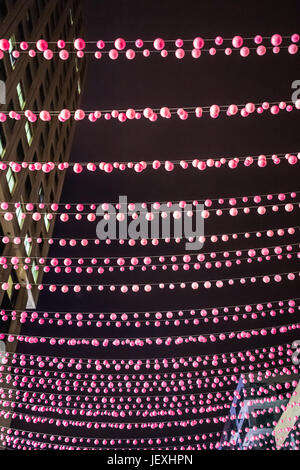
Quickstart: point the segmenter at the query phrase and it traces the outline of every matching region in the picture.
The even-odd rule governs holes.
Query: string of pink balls
[[[165,119],[170,119],[176,115],[182,120],[187,120],[191,114],[197,118],[201,118],[208,113],[211,118],[215,119],[222,115],[223,116],[231,117],[236,115],[240,115],[244,118],[256,114],[260,115],[268,110],[273,116],[283,111],[290,112],[294,110],[300,110],[300,98],[294,102],[288,101],[271,102],[265,101],[259,105],[251,102],[245,104],[217,105],[192,107],[170,108],[166,106],[157,109],[153,109],[149,107],[142,109],[136,110],[132,108],[120,111],[116,110],[102,111],[98,110],[92,111],[86,111],[79,109],[73,111],[69,109],[63,109],[59,111],[55,111],[43,110],[39,112],[33,112],[32,110],[18,111],[12,110],[8,112],[0,112],[0,122],[5,122],[8,118],[18,121],[25,117],[30,123],[34,123],[39,119],[42,121],[51,121],[53,116],[63,123],[68,121],[72,118],[77,121],[81,121],[87,118],[91,123],[95,123],[102,118],[107,121],[115,119],[122,123],[134,120],[139,120],[143,117],[151,122],[156,122],[159,117]]]
[[[134,41],[127,41],[122,38],[118,38],[114,41],[106,41],[102,40],[94,41],[86,41],[81,38],[76,38],[72,44],[74,49],[70,51],[65,48],[71,43],[60,39],[55,43],[49,43],[44,39],[40,39],[35,43],[23,41],[15,45],[12,52],[10,42],[6,39],[0,39],[0,59],[2,59],[5,52],[10,52],[16,61],[22,53],[28,53],[29,57],[34,57],[40,53],[47,60],[52,60],[56,53],[61,60],[68,60],[71,54],[75,53],[78,58],[82,59],[86,53],[93,54],[95,58],[99,60],[105,54],[112,60],[118,59],[119,55],[123,53],[128,60],[133,60],[138,52],[145,57],[149,57],[152,52],[157,52],[164,58],[168,56],[170,52],[174,52],[176,59],[183,59],[187,52],[191,52],[191,56],[196,59],[200,57],[202,52],[208,52],[212,57],[216,54],[218,50],[224,51],[227,56],[231,55],[234,50],[238,50],[241,56],[245,57],[249,56],[251,49],[255,49],[258,56],[266,55],[267,49],[272,49],[273,54],[278,54],[282,48],[287,49],[289,54],[295,55],[298,51],[299,34],[295,33],[290,36],[283,36],[277,33],[267,38],[270,45],[264,46],[263,42],[265,38],[259,34],[254,37],[247,38],[237,35],[229,39],[218,36],[214,39],[205,39],[201,37],[185,40],[179,38],[175,40],[165,40],[161,38],[157,38],[153,41],[143,41],[141,38]],[[254,43],[254,47],[244,45],[244,41],[250,40]],[[291,42],[289,45],[282,45],[283,41],[288,38]],[[50,49],[48,44],[56,44],[57,50]],[[170,43],[174,44],[176,50],[166,48]],[[90,44],[98,50],[85,50]],[[144,48],[144,45],[149,43],[154,49]],[[212,42],[213,46],[209,48],[205,48],[206,44]],[[105,50],[106,45],[112,45],[115,47]],[[131,44],[135,49],[131,48],[127,48],[127,44]],[[189,49],[186,50],[183,48],[186,43]],[[230,42],[230,47],[223,46]],[[28,48],[33,44],[36,48]]]

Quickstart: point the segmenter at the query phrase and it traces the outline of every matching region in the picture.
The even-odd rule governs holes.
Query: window
[[[28,121],[27,123],[26,121],[25,126],[25,131],[28,144],[30,146],[33,140],[33,135],[31,126]]]
[[[20,204],[18,208],[17,206],[16,213],[18,223],[21,230],[24,224],[24,220],[23,216],[24,214],[22,206],[22,205],[21,201],[19,204]]]
[[[59,102],[59,94],[58,89],[56,86],[55,94],[55,98],[57,105]]]
[[[11,169],[12,168],[8,168],[6,175],[6,178],[9,190],[12,195],[14,189],[16,185],[16,180],[14,175]]]
[[[46,91],[48,91],[50,87],[50,79],[49,72],[47,69],[45,80],[45,85]]]
[[[44,192],[43,187],[41,184],[39,191],[39,202],[42,203],[44,202],[45,195]]]
[[[25,105],[26,101],[25,103],[24,95],[21,83],[19,82],[17,85],[17,93],[20,105],[22,110],[24,109]]]
[[[4,81],[5,82],[7,78],[6,70],[5,67],[4,62],[2,59],[0,62],[0,80]]]
[[[57,171],[55,174],[55,185],[58,186],[59,180],[59,175]]]
[[[40,138],[39,147],[39,151],[40,155],[42,155],[45,149],[45,145],[43,135],[41,134]]]
[[[1,125],[0,130],[0,157],[3,158],[5,154],[6,150],[6,139],[3,128]]]
[[[17,161],[21,162],[22,161],[24,160],[25,156],[23,148],[22,141],[20,140],[18,145],[17,148]]]
[[[54,162],[53,161],[55,160],[55,154],[53,145],[51,145],[50,152],[50,161]]]
[[[45,97],[43,85],[41,85],[40,90],[40,97],[41,103],[43,106],[44,100],[45,102]]]
[[[37,266],[35,261],[32,262],[32,266],[31,270],[34,281],[36,284],[39,274],[38,266]]]
[[[11,274],[8,279],[8,287],[7,292],[6,290],[8,296],[10,300],[12,299],[13,291],[13,287],[14,283]]]
[[[15,48],[16,44],[15,34],[14,36],[13,34],[9,40],[10,47],[9,48],[9,54],[11,65],[14,70],[15,67],[16,59],[14,58],[12,53]]]
[[[28,91],[30,90],[32,83],[32,76],[31,71],[29,63],[26,68],[25,75],[25,77],[26,87]]]
[[[50,222],[47,216],[49,215],[46,213],[45,213],[44,217],[44,221],[47,232],[49,231],[50,227]]]
[[[27,233],[24,240],[24,244],[25,250],[27,254],[27,256],[30,256],[32,248],[31,238],[30,238],[28,234]]]
[[[72,11],[71,7],[69,10],[70,14],[70,24],[73,25],[74,24],[72,12]]]
[[[31,197],[30,196],[32,188],[30,177],[28,174],[27,177],[25,181],[25,193],[27,200]]]

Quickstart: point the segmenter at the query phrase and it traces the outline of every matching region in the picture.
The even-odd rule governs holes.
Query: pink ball
[[[232,43],[233,47],[238,48],[240,48],[243,44],[243,38],[240,36],[236,36],[232,39]]]
[[[247,103],[245,108],[248,113],[253,113],[255,110],[255,105],[252,103]]]
[[[180,48],[184,45],[184,41],[181,39],[177,39],[175,42],[175,46],[178,48]]]
[[[48,49],[44,51],[43,55],[46,60],[51,60],[53,58],[53,54],[54,55],[52,50]]]
[[[248,47],[242,47],[240,51],[240,55],[243,57],[247,57],[250,53],[250,51]]]
[[[182,49],[177,49],[175,53],[176,58],[178,59],[182,59],[185,55],[185,51]]]
[[[201,55],[201,50],[199,49],[194,48],[192,51],[191,56],[192,54],[192,57],[196,59],[200,57]]]
[[[170,116],[170,112],[169,108],[165,107],[162,107],[160,110],[160,115],[164,118],[169,118]]]
[[[217,105],[212,105],[210,108],[210,116],[213,118],[217,118],[219,114],[220,110],[219,106]]]
[[[228,164],[228,165],[231,169],[235,169],[237,167],[238,163],[234,160],[230,160]]]
[[[261,35],[256,35],[254,39],[255,44],[261,44],[263,40],[263,39]]]
[[[152,109],[150,108],[145,108],[143,112],[144,117],[150,119],[154,113]]]
[[[64,119],[62,120],[66,120],[70,119],[71,115],[70,111],[67,109],[63,109],[60,114],[62,115],[60,116]]]
[[[195,110],[195,114],[197,118],[201,118],[203,114],[203,111],[201,107],[197,107]]]
[[[83,110],[79,109],[75,111],[74,118],[76,120],[83,120],[85,117],[85,112]]]
[[[118,58],[119,54],[117,50],[116,49],[112,49],[109,51],[109,55],[110,59],[115,60]]]
[[[135,117],[136,112],[135,111],[134,109],[129,109],[126,111],[126,115],[128,119],[134,119]]]
[[[118,119],[120,122],[125,122],[127,119],[126,114],[122,112],[120,114],[119,112]]]
[[[99,49],[103,49],[105,46],[105,42],[102,40],[98,40],[97,42],[97,46]]]
[[[10,47],[10,44],[8,40],[6,39],[0,39],[0,49],[3,51],[8,51]]]
[[[117,39],[116,39],[114,44],[116,49],[119,50],[123,50],[126,46],[126,42],[123,38],[119,38]]]
[[[65,48],[66,44],[64,40],[58,40],[57,43],[58,48],[61,49]]]
[[[48,48],[48,44],[46,40],[40,39],[42,40],[37,41],[36,46],[39,51],[42,52],[46,51]]]
[[[273,105],[270,110],[272,115],[278,114],[280,110],[278,106],[277,105]]]
[[[143,43],[142,39],[137,39],[135,43],[135,45],[137,48],[141,48],[143,47]]]
[[[217,36],[215,39],[215,44],[219,46],[223,44],[223,38],[221,36]]]
[[[127,59],[132,60],[134,59],[136,54],[134,50],[130,49],[129,48],[126,52],[126,55]]]
[[[165,167],[166,171],[170,171],[169,172],[174,170],[174,164],[172,162],[168,161],[165,162]]]
[[[238,110],[238,106],[234,104],[233,104],[229,106],[228,110],[230,114],[230,115],[234,115],[237,114]]]
[[[292,165],[295,165],[298,161],[297,157],[293,155],[291,155],[288,159],[288,163]]]
[[[266,208],[262,206],[258,207],[257,211],[259,215],[264,215],[266,212]]]
[[[74,168],[73,166],[73,171],[78,174],[82,172],[83,170],[82,164],[81,166],[79,163],[75,163]]]
[[[291,41],[295,43],[298,42],[299,42],[300,37],[299,34],[293,34],[291,37]]]
[[[289,54],[293,55],[297,53],[298,51],[298,46],[295,44],[291,44],[290,46],[289,44],[288,50]]]
[[[39,116],[42,121],[50,121],[51,119],[50,113],[47,111],[44,110],[40,112]]]
[[[77,38],[76,40],[75,38],[74,44],[74,48],[79,51],[81,51],[85,49],[86,45],[85,41],[81,38]]]
[[[230,215],[233,216],[237,216],[238,214],[238,210],[235,208],[231,208],[229,212]]]
[[[69,219],[69,215],[65,213],[60,215],[60,220],[63,222],[67,222]]]
[[[204,40],[200,37],[196,37],[193,42],[193,47],[196,49],[202,49],[204,45]]]
[[[292,212],[294,208],[293,204],[289,203],[290,204],[286,204],[285,207],[286,212]]]
[[[262,45],[261,45],[257,47],[256,51],[257,55],[261,56],[265,55],[266,51],[266,47]]]
[[[111,173],[113,170],[113,165],[109,163],[108,163],[104,165],[104,171],[107,173]]]
[[[271,38],[271,44],[274,46],[278,46],[282,43],[282,39],[281,35],[277,34],[274,34]]]
[[[64,49],[59,52],[59,56],[61,60],[67,60],[69,57],[69,52],[66,50]]]
[[[4,218],[6,221],[10,221],[13,220],[13,214],[9,212],[6,212],[4,216]]]
[[[157,38],[157,40],[156,38],[153,45],[156,50],[160,50],[164,49],[165,45],[165,43],[163,39],[161,38]]]

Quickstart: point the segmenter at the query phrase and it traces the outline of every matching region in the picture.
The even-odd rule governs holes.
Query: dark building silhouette
[[[0,62],[0,79],[5,85],[5,104],[0,105],[0,111],[18,110],[23,111],[27,109],[34,111],[62,109],[66,107],[76,109],[80,103],[85,73],[85,61],[71,56],[69,61],[61,61],[56,53],[52,61],[48,61],[39,53],[33,60],[25,52],[16,61],[11,53],[18,42],[25,41],[34,43],[42,38],[52,42],[61,39],[72,41],[77,37],[82,36],[83,21],[80,0],[0,0],[0,37],[8,39],[11,46],[10,51]],[[0,218],[0,255],[8,259],[13,256],[24,257],[16,271],[8,262],[8,269],[0,268],[0,283],[9,282],[9,287],[7,291],[0,290],[0,304],[2,309],[8,312],[14,310],[18,313],[27,308],[35,308],[39,293],[38,289],[28,290],[24,287],[19,290],[14,289],[14,283],[40,283],[44,273],[33,262],[24,270],[24,258],[30,256],[31,260],[41,257],[46,257],[49,249],[48,239],[52,235],[55,218],[49,221],[46,216],[36,223],[29,217],[23,218],[26,202],[43,203],[51,203],[60,199],[65,173],[58,170],[47,173],[26,170],[16,173],[8,166],[7,170],[0,172],[0,202],[19,203],[15,218],[10,222],[5,221],[3,212]],[[21,162],[68,162],[74,134],[75,121],[71,119],[68,123],[61,124],[57,117],[46,123],[39,120],[32,124],[23,118],[18,121],[9,119],[4,123],[0,123],[0,162],[16,161]],[[0,321],[0,331],[18,335],[21,326],[19,321],[4,322]],[[18,236],[22,241],[19,245],[12,243],[3,244],[3,236],[8,236],[11,240]],[[4,344],[2,341],[1,348],[11,352],[16,350],[16,342]],[[7,419],[3,424],[7,426]]]

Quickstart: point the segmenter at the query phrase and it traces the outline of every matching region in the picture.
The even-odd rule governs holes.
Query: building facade
[[[285,448],[289,450],[299,449],[299,443],[298,439],[293,432],[293,428],[299,419],[300,411],[299,396],[299,374],[294,374],[290,376],[284,375],[273,378],[271,377],[263,382],[254,382],[251,385],[254,390],[250,396],[241,376],[236,390],[235,397],[232,403],[229,415],[229,419],[224,427],[220,450],[247,450],[251,449],[258,450],[274,449],[282,447],[285,441]],[[286,397],[285,382],[298,382],[298,385],[295,390],[291,389],[292,396],[290,399]],[[272,393],[265,395],[264,391],[265,387],[269,387]],[[288,418],[292,416],[292,422]]]
[[[17,204],[16,215],[12,221],[6,221],[2,209],[0,216],[0,256],[7,259],[7,266],[0,264],[0,283],[8,283],[9,287],[6,291],[0,290],[0,301],[1,309],[10,315],[11,311],[17,311],[17,320],[3,322],[0,315],[0,332],[19,334],[21,325],[18,319],[21,310],[35,308],[39,293],[38,289],[28,290],[24,287],[18,290],[14,289],[14,284],[41,283],[43,273],[33,259],[47,256],[49,245],[48,241],[52,234],[55,218],[48,220],[47,216],[36,222],[25,216],[27,202],[51,204],[60,200],[65,173],[57,170],[47,173],[25,169],[17,173],[9,166],[9,162],[65,162],[69,159],[76,122],[72,119],[63,124],[55,117],[49,122],[36,121],[32,124],[23,118],[18,121],[9,118],[5,123],[0,123],[0,161],[8,164],[7,169],[0,172],[0,203]],[[0,0],[0,38],[7,38],[10,43],[10,50],[0,62],[0,79],[2,87],[0,111],[6,113],[11,110],[19,110],[23,112],[27,109],[38,112],[44,109],[57,110],[67,108],[74,109],[79,108],[85,75],[86,59],[79,59],[73,55],[66,61],[60,60],[57,53],[50,62],[39,53],[32,59],[25,52],[16,60],[12,53],[16,44],[22,41],[27,41],[33,49],[36,41],[42,38],[52,42],[62,38],[68,42],[83,36],[83,20],[80,0]],[[15,352],[17,342],[7,343],[2,340],[0,351]],[[9,260],[14,256],[19,257],[20,262],[16,270]],[[25,264],[25,257],[31,257],[30,265]],[[20,239],[20,244],[11,243],[16,237]],[[9,237],[10,243],[3,243],[4,237]],[[7,426],[7,419],[3,425]]]

